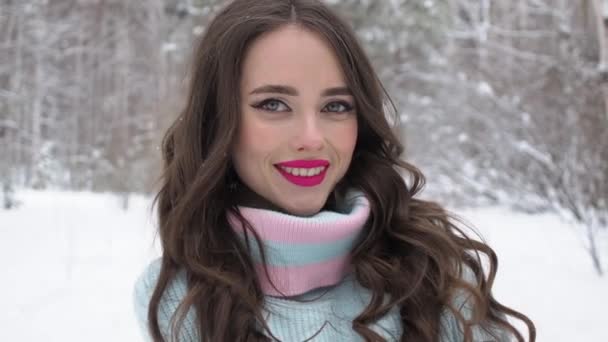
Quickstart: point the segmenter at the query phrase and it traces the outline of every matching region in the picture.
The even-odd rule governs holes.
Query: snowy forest
[[[407,148],[405,158],[421,168],[428,178],[427,196],[467,206],[498,203],[528,212],[552,211],[580,224],[588,252],[599,274],[605,269],[599,248],[608,246],[597,238],[608,225],[608,34],[606,30],[608,7],[600,0],[515,0],[511,1],[469,0],[382,1],[336,0],[328,2],[354,27],[365,46],[401,117],[399,128]],[[18,204],[17,188],[111,191],[123,194],[152,192],[160,172],[159,145],[163,130],[180,113],[192,48],[212,15],[226,2],[217,0],[158,0],[136,1],[108,0],[1,0],[0,9],[0,177],[5,209]]]
[[[608,341],[603,319],[608,301],[608,142],[608,0],[325,0],[354,28],[391,98],[386,110],[400,120],[394,124],[406,147],[403,158],[421,169],[428,181],[421,196],[460,210],[477,223],[495,247],[501,263],[496,285],[499,296],[531,316],[539,331],[539,341]],[[157,251],[148,250],[154,228],[147,205],[157,190],[161,169],[160,143],[164,132],[184,106],[193,49],[213,15],[225,5],[227,0],[0,0],[0,268],[11,280],[0,285],[0,301],[12,309],[0,313],[0,322],[11,322],[0,333],[0,340],[37,341],[52,336],[60,340],[138,341],[129,307],[133,277]],[[106,332],[91,335],[100,321]],[[558,296],[562,310],[555,316],[555,301]],[[116,199],[116,209],[107,203]]]

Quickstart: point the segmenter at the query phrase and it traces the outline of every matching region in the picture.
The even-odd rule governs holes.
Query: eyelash
[[[259,102],[251,106],[255,107],[254,108],[269,112],[285,112],[283,111],[276,111],[265,109],[264,106],[272,102],[278,102],[282,104],[289,109],[286,111],[290,110],[288,106],[281,100],[273,98],[269,98],[271,99],[266,99]],[[340,114],[344,113],[348,113],[352,111],[354,108],[351,104],[345,101],[332,101],[326,105],[326,107],[331,104],[336,104],[336,103],[341,105],[345,108],[344,109],[343,111],[331,112],[332,113]]]

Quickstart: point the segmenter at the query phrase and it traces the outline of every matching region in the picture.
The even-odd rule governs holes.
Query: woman
[[[528,340],[535,341],[534,325],[526,316],[498,303],[490,294],[498,260],[490,247],[466,237],[440,205],[414,198],[425,182],[420,171],[400,159],[403,149],[387,121],[383,107],[389,100],[352,31],[324,5],[314,0],[236,0],[221,11],[210,24],[197,50],[186,108],[167,133],[163,142],[164,172],[162,188],[157,197],[163,254],[142,273],[135,287],[136,312],[146,336],[155,341],[306,341],[490,341],[525,340],[506,317],[522,320],[529,328]],[[479,254],[489,257],[490,267],[485,276]],[[401,173],[407,174],[412,184],[407,185]]]

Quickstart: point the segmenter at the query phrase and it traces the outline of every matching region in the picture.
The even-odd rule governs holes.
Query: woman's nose
[[[302,120],[299,120],[294,129],[295,133],[295,136],[293,140],[296,146],[296,150],[301,151],[303,150],[318,151],[323,148],[325,138],[317,113],[308,113],[302,116]]]

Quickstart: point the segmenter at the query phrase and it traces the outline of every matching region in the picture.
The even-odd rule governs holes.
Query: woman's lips
[[[311,159],[307,160],[294,160],[282,162],[275,164],[275,165],[284,167],[299,168],[312,168],[324,166],[324,167],[328,167],[330,164],[328,160],[320,159],[309,160]]]
[[[318,175],[312,176],[296,176],[291,174],[284,170],[279,166],[275,166],[280,173],[286,179],[290,182],[296,185],[306,187],[310,187],[318,185],[323,182],[329,166],[326,166],[324,170],[321,171]]]

